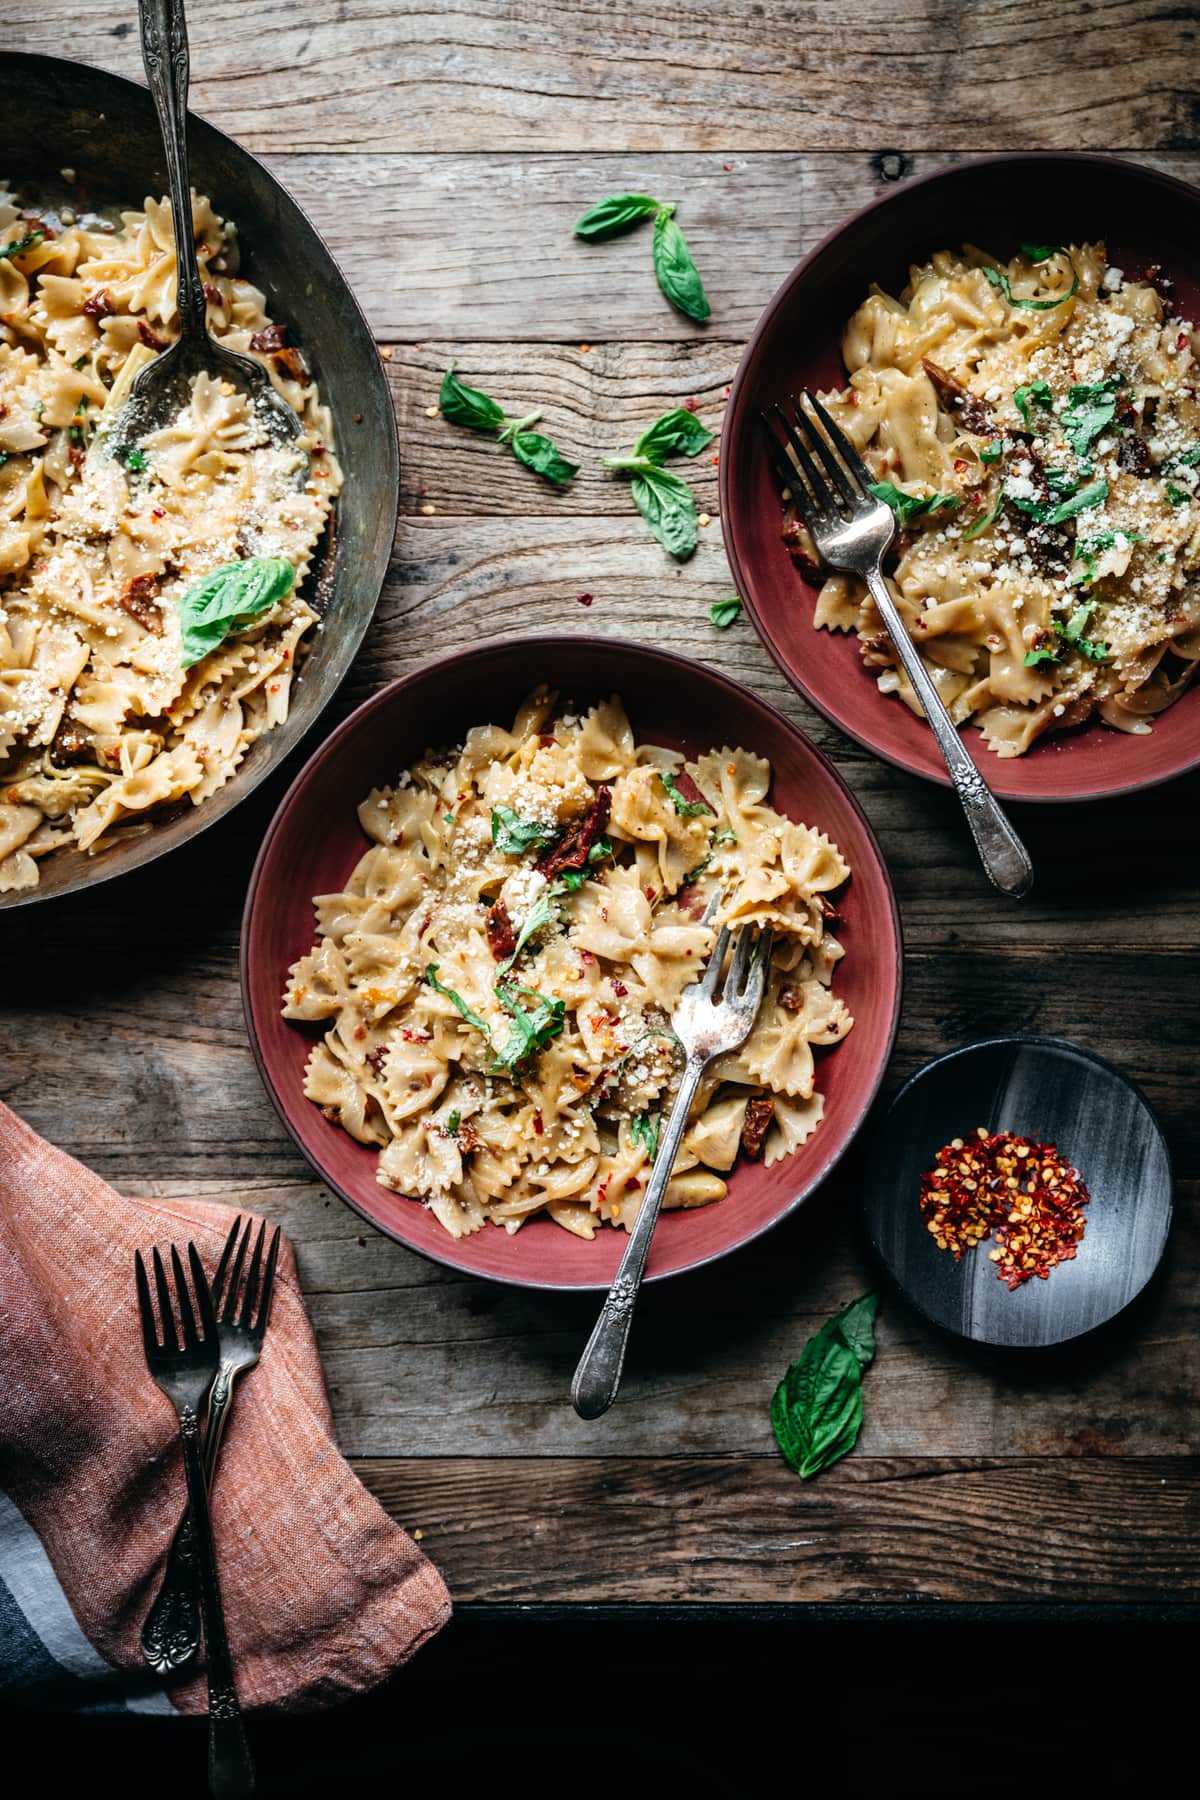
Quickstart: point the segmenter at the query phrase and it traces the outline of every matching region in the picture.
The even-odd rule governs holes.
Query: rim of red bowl
[[[963,179],[965,171],[1025,163],[1085,165],[1122,170],[1195,200],[1198,192],[1196,185],[1126,157],[1091,151],[1015,151],[964,159],[900,182],[895,188],[857,209],[829,231],[791,270],[767,303],[748,340],[736,370],[725,415],[718,478],[723,542],[736,590],[745,602],[759,637],[791,686],[834,726],[879,759],[918,778],[948,788],[953,784],[942,766],[926,767],[903,753],[884,747],[812,692],[792,663],[787,660],[764,621],[733,538],[731,522],[736,508],[732,456],[724,450],[742,424],[752,370],[761,345],[810,268],[848,230],[915,190]],[[1106,785],[1079,791],[1016,791],[1008,786],[1003,775],[1004,759],[992,757],[979,765],[996,797],[1020,804],[1060,804],[1114,799],[1160,786],[1200,768],[1200,736],[1195,753],[1172,768],[1119,785]]]
[[[877,1067],[834,1154],[814,1180],[801,1179],[796,1191],[773,1216],[709,1253],[670,1269],[646,1269],[645,1282],[661,1282],[708,1266],[746,1247],[782,1222],[831,1176],[864,1128],[891,1059],[901,1015],[904,974],[904,950],[901,922],[890,872],[872,826],[855,793],[820,748],[780,710],[745,685],[706,664],[661,647],[591,635],[556,633],[510,636],[431,658],[365,700],[320,744],[291,783],[274,812],[254,862],[244,903],[239,944],[239,972],[244,1021],[260,1079],[285,1129],[322,1183],[376,1230],[419,1256],[462,1273],[513,1287],[562,1292],[607,1291],[611,1274],[589,1281],[565,1281],[471,1267],[453,1254],[449,1236],[445,1253],[417,1243],[374,1217],[322,1164],[294,1126],[272,1076],[257,1033],[251,996],[251,927],[256,900],[271,847],[312,776],[338,747],[398,695],[450,667],[527,647],[533,653],[615,651],[663,664],[664,672],[684,668],[754,706],[791,737],[799,740],[825,773],[843,792],[856,817],[878,868],[889,904],[887,919],[895,971],[891,1011]]]

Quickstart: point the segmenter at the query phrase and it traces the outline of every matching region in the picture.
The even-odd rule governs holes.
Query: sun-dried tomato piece
[[[590,850],[607,825],[611,810],[612,794],[609,784],[602,784],[586,811],[570,822],[556,843],[545,850],[535,864],[536,870],[550,879],[565,870],[584,867]]]
[[[500,961],[513,954],[516,946],[516,937],[510,916],[503,899],[497,899],[487,912],[485,928],[488,944],[494,960]]]
[[[767,1130],[773,1118],[775,1103],[772,1096],[761,1096],[749,1100],[745,1114],[741,1136],[742,1148],[749,1157],[756,1158],[760,1155]]]
[[[956,377],[929,359],[924,357],[921,365],[933,385],[944,408],[951,418],[960,423],[969,431],[980,434],[995,435],[994,416],[987,402],[975,394]]]
[[[114,314],[116,309],[106,289],[99,289],[84,302],[80,310],[86,316],[97,322]]]
[[[117,605],[153,635],[162,636],[164,628],[164,619],[162,609],[157,600],[157,578],[149,574],[143,574],[128,581],[117,596]]]
[[[249,348],[253,351],[266,354],[277,352],[286,345],[287,327],[281,324],[273,324],[254,333],[249,340]]]

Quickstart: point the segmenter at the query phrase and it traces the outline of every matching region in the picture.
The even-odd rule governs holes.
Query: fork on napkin
[[[205,1712],[206,1680],[194,1668],[167,1693],[144,1672],[139,1632],[160,1582],[184,1497],[177,1421],[148,1378],[130,1273],[137,1247],[192,1239],[208,1269],[217,1264],[235,1209],[200,1202],[127,1198],[38,1136],[0,1102],[0,1555],[0,1692],[7,1700],[75,1707],[108,1702],[140,1710]],[[244,1707],[301,1710],[329,1705],[378,1684],[447,1621],[451,1602],[439,1572],[360,1484],[337,1449],[315,1341],[304,1310],[290,1246],[281,1239],[268,1352],[229,1422],[212,1497],[212,1519],[238,1689]]]

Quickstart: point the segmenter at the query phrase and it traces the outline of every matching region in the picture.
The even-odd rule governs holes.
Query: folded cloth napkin
[[[150,1380],[143,1355],[133,1279],[134,1248],[192,1239],[211,1271],[235,1216],[234,1209],[201,1203],[123,1198],[97,1176],[49,1145],[0,1103],[0,1696],[12,1700],[196,1713],[206,1708],[205,1681],[192,1670],[165,1695],[145,1674],[138,1640],[185,1497],[182,1461],[174,1410]],[[360,1484],[337,1450],[316,1345],[303,1307],[292,1251],[282,1241],[270,1324],[259,1366],[240,1380],[213,1489],[212,1512],[225,1614],[242,1705],[296,1710],[323,1706],[370,1687],[407,1659],[450,1615],[450,1597],[436,1569]]]

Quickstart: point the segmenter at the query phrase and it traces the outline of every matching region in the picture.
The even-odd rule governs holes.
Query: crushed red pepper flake
[[[1044,1280],[1061,1261],[1074,1259],[1085,1232],[1084,1208],[1091,1198],[1079,1171],[1052,1145],[1009,1133],[990,1133],[980,1126],[969,1139],[955,1138],[937,1151],[932,1167],[921,1176],[920,1211],[939,1248],[950,1250],[956,1259],[991,1235],[996,1245],[987,1254],[1011,1292],[1034,1276]]]

